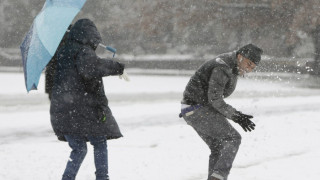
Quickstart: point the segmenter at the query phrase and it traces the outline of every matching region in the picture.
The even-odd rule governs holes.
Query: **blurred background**
[[[260,67],[259,71],[280,71],[319,74],[320,48],[320,0],[314,0],[200,0],[196,1],[190,0],[138,0],[134,1],[128,0],[88,0],[82,10],[75,19],[75,21],[81,18],[89,18],[95,22],[106,44],[115,47],[118,51],[118,59],[127,61],[128,67],[167,69],[195,69],[199,64],[217,54],[234,50],[248,43],[253,43],[263,48],[266,61]],[[19,47],[35,16],[41,9],[45,0],[0,0],[0,64],[2,71],[7,70],[11,67],[18,67],[22,65]],[[101,56],[108,56],[104,50],[97,50]]]

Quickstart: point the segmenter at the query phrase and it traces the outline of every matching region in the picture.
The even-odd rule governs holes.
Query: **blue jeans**
[[[109,180],[108,171],[108,157],[107,144],[107,140],[105,136],[87,136],[65,135],[65,137],[69,144],[72,150],[70,157],[63,175],[62,180],[75,180],[75,178],[82,163],[87,153],[87,147],[86,140],[88,139],[93,146],[94,148],[94,159],[96,170],[95,175],[96,173],[96,180]]]

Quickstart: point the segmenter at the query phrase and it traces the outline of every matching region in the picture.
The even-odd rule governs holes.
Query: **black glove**
[[[244,130],[245,131],[247,132],[248,131],[254,130],[255,126],[255,125],[250,119],[254,118],[252,117],[254,116],[244,114],[239,111],[236,111],[234,115],[230,118],[235,122],[238,123]]]
[[[122,76],[125,66],[125,64],[118,62],[119,67],[120,67],[118,71],[120,76],[121,74]]]

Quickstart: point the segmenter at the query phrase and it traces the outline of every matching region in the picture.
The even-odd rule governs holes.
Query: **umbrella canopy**
[[[71,23],[74,18],[82,8],[86,0],[46,0],[45,4],[41,11],[36,17],[30,29],[22,43],[20,47],[21,51],[24,71],[26,87],[28,93],[30,90],[37,89],[41,73],[55,53],[60,42],[68,27]]]

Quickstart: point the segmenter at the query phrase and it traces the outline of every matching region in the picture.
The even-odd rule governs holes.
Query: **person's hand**
[[[120,76],[121,75],[122,75],[124,71],[125,65],[125,64],[118,62],[119,66],[120,67],[118,71]]]
[[[254,116],[244,114],[239,111],[236,111],[234,115],[230,118],[235,122],[238,123],[244,130],[244,131],[248,132],[246,131],[251,131],[255,129],[255,125],[250,119],[254,118],[252,117]]]
[[[128,82],[130,81],[130,79],[124,68],[125,68],[125,64],[121,63],[118,62],[118,63],[120,66],[120,68],[118,72],[119,72],[119,78],[122,79],[123,79]]]

